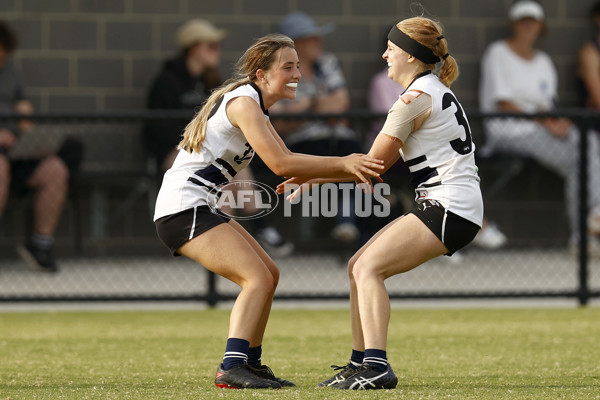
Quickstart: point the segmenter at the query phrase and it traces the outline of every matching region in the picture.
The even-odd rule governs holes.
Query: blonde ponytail
[[[439,71],[438,76],[440,80],[445,86],[450,87],[453,82],[458,78],[459,74],[459,70],[457,62],[450,54],[445,60],[442,60],[442,64]]]
[[[245,78],[229,80],[220,87],[214,90],[204,104],[201,109],[188,124],[184,131],[183,138],[177,148],[185,150],[188,152],[199,152],[206,135],[206,126],[212,110],[220,98],[225,94],[245,84],[250,83],[250,79],[243,77]]]

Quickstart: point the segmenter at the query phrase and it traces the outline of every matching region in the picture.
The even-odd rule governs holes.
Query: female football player
[[[483,216],[483,204],[474,156],[474,147],[468,122],[462,107],[449,87],[458,75],[458,67],[454,58],[448,54],[448,44],[438,23],[428,18],[416,17],[404,20],[393,26],[388,35],[387,48],[383,56],[388,66],[388,76],[406,89],[390,110],[383,127],[375,139],[369,153],[372,158],[385,160],[385,171],[401,157],[409,168],[416,195],[416,204],[414,208],[377,232],[349,261],[350,299],[353,346],[350,362],[332,377],[318,384],[342,389],[372,389],[395,388],[398,380],[387,360],[387,334],[390,315],[390,303],[384,282],[389,277],[408,271],[441,254],[448,256],[470,243],[480,229]],[[310,181],[287,197],[293,200],[308,184],[332,181],[325,178]],[[285,191],[285,184],[305,182],[303,178],[293,178],[278,187],[279,192]],[[441,63],[438,76],[434,73],[437,63]]]
[[[298,58],[291,39],[283,35],[271,34],[257,40],[245,53],[238,63],[237,71],[233,78],[214,91],[200,111],[186,127],[174,164],[165,174],[156,204],[155,218],[158,236],[174,255],[183,255],[196,261],[208,269],[238,284],[242,288],[231,311],[229,332],[224,358],[217,370],[215,385],[224,388],[278,388],[294,384],[276,377],[268,367],[261,364],[262,341],[279,275],[276,265],[254,238],[237,222],[213,211],[209,205],[214,204],[220,185],[227,183],[250,162],[255,151],[275,174],[282,176],[299,176],[310,178],[319,176],[350,177],[366,182],[383,168],[382,162],[363,155],[355,154],[344,157],[318,157],[292,153],[287,149],[269,121],[267,109],[279,100],[295,98],[296,88],[301,77]]]

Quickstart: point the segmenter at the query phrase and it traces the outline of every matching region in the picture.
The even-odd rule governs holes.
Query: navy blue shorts
[[[228,223],[230,218],[213,213],[208,206],[200,206],[160,218],[155,222],[157,234],[160,239],[169,249],[172,255],[177,256],[181,255],[177,251],[183,244],[214,227],[223,223]]]
[[[452,212],[447,210],[438,202],[434,200],[425,200],[414,207],[409,213],[414,214],[442,241],[449,251],[446,255],[450,256],[470,243],[479,231],[480,227],[474,223],[463,218]]]

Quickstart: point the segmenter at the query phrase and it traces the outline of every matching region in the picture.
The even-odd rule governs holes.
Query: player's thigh
[[[350,259],[348,263],[348,271],[351,276],[353,267],[356,262],[360,257],[371,245],[373,243],[387,230],[392,226],[404,216],[400,216],[387,224],[373,235],[360,249],[356,251]]]
[[[247,232],[245,228],[236,221],[232,219],[228,224],[233,228],[247,241],[258,256],[264,264],[270,271],[277,279],[279,275],[279,271],[275,263],[253,236]]]
[[[355,272],[362,273],[375,274],[385,279],[391,276],[408,271],[433,258],[447,253],[448,249],[432,231],[418,218],[413,214],[408,214],[395,221],[370,244],[359,257],[355,266]]]
[[[179,253],[198,262],[206,268],[230,280],[243,287],[246,283],[257,280],[267,283],[272,279],[272,275],[268,268],[245,237],[228,223],[223,223],[212,228],[182,245],[178,250]]]

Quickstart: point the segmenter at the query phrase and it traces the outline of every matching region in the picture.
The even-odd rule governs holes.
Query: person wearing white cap
[[[549,55],[536,47],[536,43],[545,30],[545,16],[543,8],[538,2],[530,0],[519,0],[510,7],[508,14],[513,33],[509,38],[491,43],[482,55],[479,94],[480,107],[483,112],[496,113],[501,112],[533,114],[554,110],[558,92],[558,78],[556,69]],[[579,180],[578,166],[580,133],[571,121],[564,118],[538,118],[534,119],[504,118],[494,118],[486,121],[486,151],[509,153],[531,158],[565,178],[565,195],[571,232],[570,244],[576,247],[579,240],[578,208]],[[597,135],[590,135],[588,149],[589,203],[592,207],[589,213],[589,227],[600,224],[600,145]]]
[[[332,23],[318,25],[313,18],[303,12],[294,12],[287,15],[280,21],[279,32],[293,39],[301,62],[300,67],[303,79],[298,86],[296,100],[292,102],[281,102],[273,109],[273,113],[297,114],[304,113],[339,114],[348,111],[350,106],[350,96],[345,77],[337,57],[332,53],[324,51],[324,36],[335,30]],[[274,125],[292,151],[316,155],[337,155],[341,156],[361,152],[362,146],[356,133],[342,121],[302,120],[274,120]],[[354,246],[357,242],[361,233],[357,225],[358,221],[354,213],[354,197],[345,200],[341,190],[338,199],[338,209],[348,212],[339,212],[330,235],[337,240]]]

